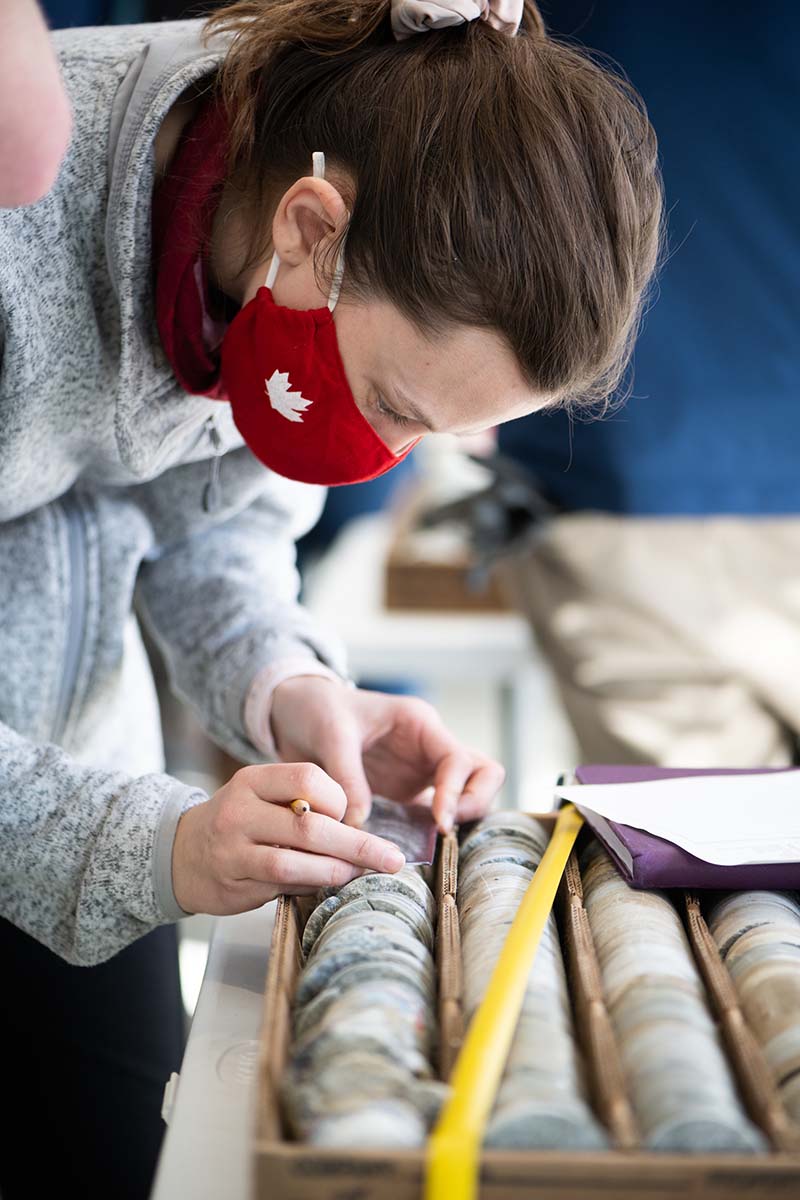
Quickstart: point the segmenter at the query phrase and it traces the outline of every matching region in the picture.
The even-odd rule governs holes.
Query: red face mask
[[[341,284],[344,263],[340,254],[327,307],[301,311],[276,305],[271,292],[280,262],[275,254],[265,284],[238,314],[227,330],[222,345],[222,381],[237,427],[251,450],[267,467],[288,479],[331,486],[368,481],[386,472],[405,458],[417,441],[396,456],[377,434],[356,405],[340,356],[333,316]],[[324,177],[324,155],[314,154],[314,175]]]

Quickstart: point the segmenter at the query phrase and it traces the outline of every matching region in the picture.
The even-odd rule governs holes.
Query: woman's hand
[[[461,745],[446,728],[433,707],[423,700],[355,689],[338,682],[310,675],[287,679],[276,688],[272,698],[271,723],[277,749],[283,759],[316,761],[345,791],[347,798],[346,822],[359,825],[369,813],[373,793],[404,803],[423,799],[432,804],[434,817],[441,832],[449,832],[454,822],[474,819],[487,811],[504,781],[504,769],[499,763]],[[432,788],[432,797],[422,795]]]
[[[281,893],[307,894],[326,886],[345,884],[367,869],[394,873],[404,865],[404,857],[394,844],[342,824],[347,804],[342,788],[316,765],[306,762],[281,765],[248,766],[240,770],[209,800],[185,812],[177,825],[172,861],[173,887],[177,902],[185,911],[227,915],[255,909]],[[287,806],[294,798],[308,799],[313,811],[298,816]]]

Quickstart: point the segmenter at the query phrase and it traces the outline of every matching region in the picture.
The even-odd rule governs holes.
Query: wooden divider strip
[[[290,897],[282,896],[278,898],[269,954],[263,1012],[264,1012],[258,1073],[259,1080],[258,1135],[266,1139],[279,1139],[282,1135],[283,1125],[280,1108],[280,1085],[289,1052],[292,998],[301,956],[296,906]]]
[[[641,1135],[629,1098],[618,1044],[606,1005],[602,978],[587,913],[584,906],[582,882],[577,857],[573,852],[565,874],[564,931],[572,994],[575,1004],[579,1038],[584,1043],[592,1095],[598,1114],[611,1136],[613,1144],[619,1149],[630,1150],[641,1145]]]
[[[437,900],[448,895],[455,898],[457,889],[459,844],[455,832],[451,832],[440,839],[436,874]]]
[[[464,1034],[463,999],[463,974],[458,916],[455,898],[446,893],[440,899],[437,940],[439,1035],[439,1072],[441,1080],[448,1081],[462,1043]]]
[[[750,1116],[765,1132],[776,1149],[791,1152],[800,1150],[800,1129],[790,1118],[782,1104],[772,1073],[740,1006],[735,987],[703,916],[700,898],[692,893],[686,893],[685,902],[690,942],[719,1021],[729,1060],[737,1079]]]

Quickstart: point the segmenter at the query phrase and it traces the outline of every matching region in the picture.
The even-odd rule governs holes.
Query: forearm
[[[137,597],[138,612],[164,654],[173,690],[192,706],[208,733],[238,759],[253,762],[264,758],[257,750],[245,720],[245,701],[255,678],[289,663],[292,674],[314,671],[323,663],[340,675],[344,673],[344,654],[337,640],[325,634],[296,600],[297,578],[294,566],[294,545],[282,514],[265,498],[227,521],[200,534],[173,543],[141,569]]]
[[[47,27],[35,0],[4,0],[0,7],[0,207],[16,207],[34,203],[43,197],[53,185],[70,140],[72,119],[69,102],[63,85]]]
[[[80,765],[55,745],[33,743],[0,724],[0,825],[4,849],[0,871],[0,908],[5,917],[72,963],[89,965],[106,959],[157,925],[182,916],[174,897],[171,874],[172,844],[179,816],[206,796],[164,775],[132,777]]]
[[[214,597],[214,612],[203,611],[201,593],[189,598],[183,589],[180,615],[169,610],[169,592],[150,587],[145,579],[139,591],[139,612],[150,633],[155,637],[165,658],[172,690],[192,708],[210,736],[241,762],[263,761],[267,737],[253,737],[269,708],[269,699],[276,683],[294,675],[323,673],[344,674],[343,662],[337,646],[322,637],[300,605],[270,603],[260,595],[247,598],[235,593],[235,578],[230,576],[208,590]],[[221,594],[230,589],[229,603],[224,603]]]

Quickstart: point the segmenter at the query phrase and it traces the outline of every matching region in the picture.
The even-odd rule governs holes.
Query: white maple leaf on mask
[[[289,421],[302,422],[302,414],[313,402],[304,398],[300,392],[290,390],[290,386],[288,372],[281,373],[276,369],[270,378],[265,381],[266,391],[272,408]]]

